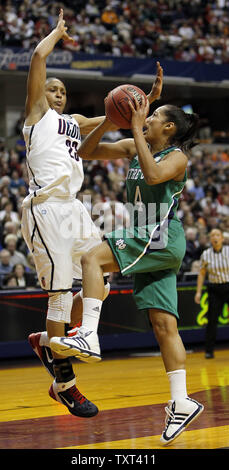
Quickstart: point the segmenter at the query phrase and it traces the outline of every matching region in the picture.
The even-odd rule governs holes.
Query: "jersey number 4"
[[[135,196],[134,201],[135,205],[137,206],[139,211],[142,211],[143,209],[143,204],[140,190],[139,186],[136,186]]]
[[[66,146],[68,147],[68,151],[71,158],[76,159],[74,160],[79,161],[79,157],[77,153],[78,146],[78,142],[76,141],[72,141],[68,139],[66,141]]]

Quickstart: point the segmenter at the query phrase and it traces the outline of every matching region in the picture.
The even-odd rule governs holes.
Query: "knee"
[[[92,250],[86,253],[82,256],[80,261],[83,268],[88,267],[95,264],[100,264],[98,259],[97,256],[96,250]]]
[[[169,316],[165,314],[164,317],[159,317],[155,316],[151,317],[151,321],[154,333],[158,341],[161,341],[165,339],[165,340],[172,336],[172,335],[177,334],[177,323],[175,317]]]
[[[84,254],[81,258],[81,263],[82,267],[88,266],[89,265],[93,262],[94,256],[93,252],[88,252]]]
[[[83,255],[80,260],[82,267],[86,267],[84,266],[88,265],[89,261],[89,258],[87,253]]]

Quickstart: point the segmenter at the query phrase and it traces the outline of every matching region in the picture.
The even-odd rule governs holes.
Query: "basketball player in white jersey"
[[[50,351],[49,341],[52,336],[64,336],[67,324],[73,326],[81,319],[82,307],[82,291],[75,296],[73,306],[72,284],[73,278],[82,279],[80,259],[83,254],[94,246],[101,243],[100,236],[82,203],[76,199],[76,194],[80,190],[84,176],[82,162],[77,154],[77,150],[81,142],[81,134],[87,134],[102,121],[104,117],[93,118],[89,119],[81,115],[67,115],[63,113],[66,102],[66,90],[64,85],[59,79],[53,78],[46,79],[46,59],[60,39],[72,39],[68,36],[63,17],[63,10],[61,10],[56,28],[38,44],[32,55],[27,85],[26,116],[23,131],[27,149],[27,162],[29,177],[29,195],[23,200],[22,231],[26,242],[33,255],[40,284],[43,289],[48,292],[48,305],[46,325],[48,331],[29,335],[29,342],[34,350],[54,379],[49,391],[50,396],[66,406],[73,415],[84,417],[91,417],[98,413],[98,408],[84,397],[76,387],[76,379],[70,360]],[[104,288],[104,298],[109,294],[109,283]]]

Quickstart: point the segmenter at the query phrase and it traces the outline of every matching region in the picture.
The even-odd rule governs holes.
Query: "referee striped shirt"
[[[229,246],[225,244],[219,252],[216,251],[211,247],[205,250],[202,254],[200,260],[200,268],[206,268],[208,275],[208,279],[210,283],[219,284],[225,283],[229,282]]]

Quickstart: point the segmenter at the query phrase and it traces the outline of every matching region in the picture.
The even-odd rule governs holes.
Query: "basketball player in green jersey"
[[[102,303],[103,287],[103,272],[120,272],[124,275],[134,274],[134,298],[139,309],[148,309],[151,323],[160,348],[165,368],[169,379],[171,395],[166,411],[166,425],[161,437],[162,444],[167,444],[175,439],[203,410],[203,405],[188,397],[186,387],[185,350],[177,328],[177,300],[176,277],[185,253],[185,238],[183,228],[177,216],[178,200],[186,181],[187,155],[197,128],[198,116],[194,114],[187,114],[181,109],[172,105],[161,106],[147,119],[149,104],[144,102],[140,104],[135,99],[135,107],[130,103],[132,114],[131,127],[134,139],[125,139],[113,144],[100,142],[104,133],[111,128],[108,118],[87,136],[80,149],[80,157],[87,159],[102,159],[129,158],[130,164],[126,182],[128,201],[136,210],[133,217],[133,223],[129,228],[115,231],[106,235],[106,240],[100,246],[84,255],[81,260],[83,271],[83,317],[82,326],[75,336],[68,338],[52,338],[50,347],[64,355],[74,355],[87,362],[100,360],[100,351],[97,330]]]

